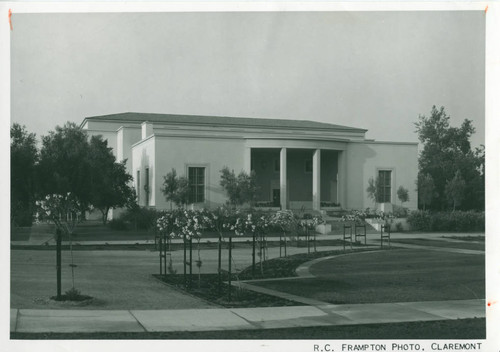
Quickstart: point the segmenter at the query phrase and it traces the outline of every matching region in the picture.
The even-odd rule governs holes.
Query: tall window
[[[205,167],[189,167],[188,169],[189,193],[189,203],[199,203],[205,201]]]
[[[379,170],[379,199],[380,203],[391,202],[391,171],[389,170]]]

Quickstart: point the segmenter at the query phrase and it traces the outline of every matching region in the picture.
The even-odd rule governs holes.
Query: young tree
[[[77,224],[81,220],[80,213],[85,210],[84,207],[72,193],[68,191],[67,195],[53,194],[46,195],[43,199],[36,201],[37,209],[37,216],[41,219],[48,220],[56,225],[57,245],[56,249],[57,253],[57,296],[59,300],[61,296],[61,267],[60,263],[61,253],[61,235],[65,235],[69,237],[71,264],[70,262],[72,281],[72,288],[75,292],[74,273],[75,266],[74,262],[72,242],[72,236]]]
[[[432,204],[433,208],[444,209],[447,205],[445,191],[446,181],[452,179],[458,170],[465,182],[464,199],[464,207],[469,208],[484,208],[484,196],[482,200],[478,195],[484,194],[484,181],[481,177],[481,170],[484,165],[484,161],[478,152],[471,151],[470,138],[475,131],[470,120],[465,119],[460,127],[453,127],[449,125],[450,116],[446,114],[443,106],[438,110],[434,105],[429,117],[419,115],[419,121],[415,124],[419,139],[423,146],[419,159],[419,173],[431,175],[434,182],[437,195]]]
[[[233,169],[230,171],[228,167],[224,167],[221,171],[221,177],[220,184],[224,189],[229,199],[229,203],[233,205],[233,206],[240,205],[247,203],[253,204],[257,190],[255,179],[255,173],[250,173],[250,175],[243,171],[242,170],[237,177]]]
[[[254,170],[249,175],[248,173],[241,171],[237,178],[237,183],[240,188],[241,195],[241,199],[244,203],[248,203],[253,207],[255,203],[255,199],[258,188],[256,184],[256,178]]]
[[[35,176],[36,164],[38,160],[38,152],[36,146],[36,135],[28,132],[24,126],[14,123],[10,129],[11,157],[11,221],[14,226],[31,226],[33,218],[35,201]]]
[[[409,201],[409,198],[408,189],[407,189],[402,186],[400,186],[397,191],[397,195],[399,200],[401,201],[401,206],[404,203]]]
[[[465,182],[462,177],[459,170],[457,171],[454,176],[452,180],[447,181],[445,188],[446,196],[449,203],[453,205],[453,211],[455,211],[456,207],[459,206],[464,198],[465,186]]]
[[[376,207],[376,203],[378,203],[380,199],[380,191],[379,193],[380,187],[380,181],[378,177],[374,178],[370,177],[368,181],[368,186],[366,190],[368,194],[369,199],[371,199],[374,203]]]
[[[423,206],[423,210],[425,210],[427,205],[428,206],[431,204],[435,196],[435,187],[433,179],[431,175],[419,173],[418,175],[417,184],[418,200],[419,204]]]
[[[161,189],[167,201],[170,201],[171,208],[172,210],[172,203],[176,203],[176,206],[180,207],[188,203],[189,197],[189,183],[186,177],[178,177],[175,169],[172,169],[164,178],[163,187]]]

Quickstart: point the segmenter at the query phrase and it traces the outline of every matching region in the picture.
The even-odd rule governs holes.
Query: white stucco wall
[[[126,165],[126,169],[128,173],[132,174],[132,146],[136,143],[141,140],[141,129],[138,127],[121,127],[117,132],[117,151],[116,155],[117,161],[121,161],[127,159]]]
[[[150,170],[154,170],[154,204],[157,209],[170,209],[170,202],[167,202],[161,190],[164,177],[172,168],[176,169],[178,176],[187,176],[187,170],[189,166],[206,168],[205,179],[206,190],[204,207],[213,207],[224,204],[227,198],[224,191],[220,185],[220,170],[226,165],[237,173],[244,169],[244,156],[245,144],[243,139],[217,138],[197,138],[155,135],[152,139],[155,143],[156,159],[155,163],[156,167],[150,166]],[[144,149],[144,154],[134,152],[133,157],[154,160],[149,154],[149,149]]]
[[[413,209],[417,209],[417,195],[415,182],[417,178],[418,170],[418,157],[417,144],[403,143],[366,142],[364,143],[349,143],[346,153],[347,174],[346,185],[346,205],[343,207],[354,209],[364,209],[370,207],[375,207],[373,201],[369,199],[366,190],[368,186],[368,181],[370,177],[375,178],[378,174],[378,170],[391,170],[392,181],[391,188],[391,203],[400,205],[400,202],[397,196],[397,189],[402,186],[409,190],[409,202],[404,203],[404,206]]]
[[[149,183],[150,187],[149,202],[149,206],[156,206],[155,199],[158,189],[155,185],[156,179],[155,174],[156,176],[155,156],[156,154],[155,141],[154,137],[150,137],[136,144],[132,148],[132,168],[133,184],[138,194],[138,201],[139,205],[144,206],[146,205],[146,193],[144,189],[146,182],[146,168],[149,168]],[[137,171],[140,170],[140,190],[137,189]]]

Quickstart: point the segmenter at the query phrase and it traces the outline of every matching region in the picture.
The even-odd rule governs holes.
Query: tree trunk
[[[107,218],[109,210],[109,207],[104,208],[106,209],[101,210],[102,215],[102,219],[103,225],[106,225],[107,223]]]

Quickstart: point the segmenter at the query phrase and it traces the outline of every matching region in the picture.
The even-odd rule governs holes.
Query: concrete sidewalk
[[[186,331],[242,330],[317,326],[371,324],[474,318],[485,318],[485,300],[459,300],[455,301],[414,302],[394,303],[305,306],[283,307],[215,309],[151,310],[51,310],[11,309],[10,332],[44,333],[53,332],[57,333],[126,332],[163,332]]]

